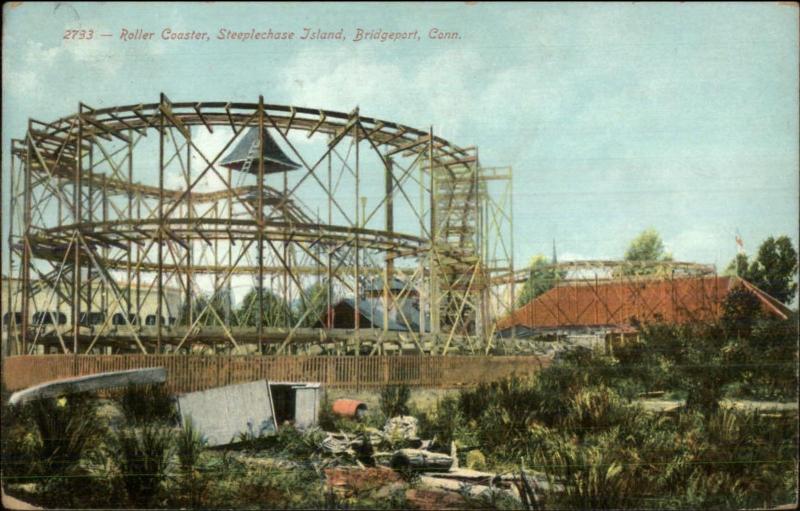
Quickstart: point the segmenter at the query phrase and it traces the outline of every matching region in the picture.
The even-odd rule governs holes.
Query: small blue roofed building
[[[375,278],[364,286],[361,300],[358,305],[359,329],[383,329],[385,316],[387,330],[400,332],[407,331],[422,332],[429,331],[430,320],[426,315],[422,328],[420,324],[420,311],[419,296],[417,290],[407,286],[401,279],[394,278],[389,282],[387,299],[388,307],[384,308],[384,287],[382,278]],[[337,302],[331,309],[326,317],[320,318],[318,327],[350,329],[355,328],[355,302],[353,298],[345,298]]]

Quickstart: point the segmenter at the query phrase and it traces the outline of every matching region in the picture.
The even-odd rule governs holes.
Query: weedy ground
[[[324,430],[360,434],[368,427],[381,428],[389,415],[404,412],[419,418],[419,437],[435,440],[433,448],[449,453],[452,442],[457,446],[462,467],[468,464],[494,472],[518,471],[520,466],[547,479],[547,488],[538,490],[538,507],[546,509],[699,509],[771,507],[796,501],[798,473],[797,408],[785,404],[778,413],[761,413],[728,405],[766,399],[797,403],[797,332],[784,324],[756,324],[745,337],[713,326],[709,329],[660,327],[645,331],[640,342],[616,351],[614,356],[578,350],[531,377],[509,379],[463,390],[423,391],[397,387],[365,392],[327,391],[319,421]],[[340,465],[357,465],[354,459],[332,459],[319,448],[324,433],[282,428],[276,437],[246,438],[234,449],[209,449],[194,426],[177,422],[173,400],[162,388],[132,389],[103,399],[85,395],[73,395],[3,410],[2,471],[8,492],[45,507],[114,508],[402,509],[427,504],[485,508],[523,508],[523,504],[488,494],[477,497],[442,498],[419,486],[418,478],[356,488],[332,487],[327,469]],[[333,416],[329,405],[339,397],[362,399],[370,408],[362,423]],[[682,405],[669,413],[655,413],[641,405],[640,395],[656,391]]]

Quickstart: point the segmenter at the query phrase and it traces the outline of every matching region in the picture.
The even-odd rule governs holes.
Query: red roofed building
[[[560,285],[549,290],[497,322],[497,330],[507,336],[513,331],[522,336],[583,329],[598,330],[609,332],[631,332],[638,324],[658,322],[681,324],[698,321],[717,321],[722,315],[724,301],[729,292],[739,286],[744,286],[760,300],[764,312],[778,318],[787,319],[792,310],[745,280],[735,277],[704,276],[700,277],[665,279],[631,279],[608,282],[581,281]]]

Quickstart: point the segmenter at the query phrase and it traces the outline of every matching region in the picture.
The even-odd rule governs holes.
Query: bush
[[[167,423],[174,423],[178,421],[178,416],[174,397],[162,383],[155,385],[133,385],[125,387],[118,399],[119,404],[129,424],[143,424],[152,422]]]
[[[2,440],[2,455],[0,461],[4,480],[13,480],[18,477],[30,476],[38,461],[38,452],[39,439],[26,408],[20,405],[5,405],[1,415],[2,423],[0,427],[0,436]]]
[[[200,456],[207,443],[203,435],[195,429],[191,420],[187,420],[175,439],[175,447],[180,469],[180,474],[178,488],[181,498],[177,499],[180,505],[196,508],[207,500],[210,482],[206,475],[198,470],[200,463]]]
[[[320,411],[318,415],[318,424],[323,430],[330,431],[334,430],[336,421],[338,418],[333,412],[332,405],[326,389],[323,393],[320,405]]]
[[[62,475],[74,468],[81,460],[88,450],[96,447],[105,430],[97,415],[97,399],[86,394],[74,394],[56,399],[40,399],[24,405],[38,433],[35,450],[39,467],[39,475]]]
[[[404,384],[402,385],[395,385],[385,386],[381,389],[380,396],[380,408],[385,418],[390,418],[401,415],[409,415],[409,409],[408,402],[410,398],[410,387]]]
[[[185,422],[183,427],[176,436],[175,441],[175,446],[179,462],[180,468],[185,471],[190,471],[195,469],[198,464],[200,456],[207,443],[205,437],[194,427],[193,423],[190,419]]]
[[[431,412],[421,412],[416,414],[419,421],[418,428],[418,433],[421,438],[433,439],[438,450],[449,453],[451,443],[455,442],[460,448],[477,446],[478,442],[476,435],[478,430],[477,421],[468,421],[461,409],[459,396],[454,395],[445,397],[439,401]]]
[[[115,497],[118,492],[114,478],[108,476],[110,464],[102,451],[107,429],[97,413],[98,402],[94,396],[87,394],[72,394],[54,399],[41,399],[25,404],[6,408],[3,412],[3,476],[6,481],[37,482],[38,497],[36,502],[47,507],[106,507],[120,503]]]
[[[167,477],[167,472],[173,451],[173,438],[170,430],[157,425],[146,424],[140,428],[119,430],[116,437],[116,450],[117,460],[122,473],[122,480],[126,489],[129,500],[138,507],[149,507],[159,502],[162,485]]]

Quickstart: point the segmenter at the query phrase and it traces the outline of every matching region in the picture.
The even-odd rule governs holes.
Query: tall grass
[[[402,415],[409,415],[409,407],[408,403],[410,398],[411,389],[408,385],[403,384],[401,385],[390,385],[382,387],[380,393],[380,408],[385,418],[390,418]]]
[[[673,344],[679,352],[670,354],[674,363],[716,366],[700,375],[700,367],[677,367],[675,371],[690,382],[664,377],[663,353],[645,354],[629,351],[625,356],[657,368],[631,371],[608,357],[578,352],[526,379],[512,378],[461,392],[459,396],[440,401],[435,412],[421,416],[422,436],[456,441],[462,447],[481,449],[493,470],[512,470],[523,458],[526,466],[547,476],[551,484],[544,496],[547,508],[567,509],[608,508],[730,508],[769,507],[796,499],[797,459],[796,416],[782,419],[724,408],[719,405],[721,382],[737,376],[737,369],[728,367],[737,348],[728,341],[718,339],[702,347],[689,345],[691,338],[688,330],[675,333]],[[649,388],[655,374],[663,390],[682,390],[694,397],[694,404],[672,417],[646,412],[630,398],[631,388]],[[669,346],[670,331],[660,331],[657,346]],[[700,389],[707,382],[711,389]],[[693,341],[703,343],[704,336]]]
[[[200,506],[207,500],[209,491],[210,481],[206,474],[201,470],[200,457],[207,444],[205,437],[195,428],[190,418],[184,424],[182,429],[175,435],[175,448],[179,464],[178,488],[181,496],[178,500],[182,505],[191,508],[196,508]]]
[[[120,406],[128,422],[135,424],[142,424],[151,422],[168,423],[177,423],[177,409],[175,405],[175,399],[164,384],[154,385],[132,385],[124,388],[117,398]]]
[[[40,493],[40,503],[48,507],[71,507],[104,506],[114,502],[113,495],[115,491],[113,478],[106,478],[108,462],[102,452],[107,433],[106,423],[97,415],[98,402],[94,396],[87,394],[70,394],[56,399],[41,399],[22,405],[3,409],[3,429],[4,439],[2,456],[4,479],[14,482],[35,482]]]
[[[105,431],[97,416],[97,400],[84,394],[75,394],[56,399],[42,399],[34,401],[27,405],[29,414],[38,431],[38,440],[37,453],[44,474],[63,474],[79,462],[88,448],[94,447]]]
[[[175,438],[175,446],[180,468],[185,471],[190,471],[195,469],[198,465],[201,453],[207,444],[207,441],[200,431],[196,429],[191,419],[188,419]]]
[[[148,507],[157,503],[161,496],[162,485],[167,478],[170,461],[173,451],[173,437],[171,431],[159,425],[146,424],[136,429],[131,428],[123,429],[118,432],[115,439],[117,459],[122,475],[121,476],[130,502],[139,507]]]

